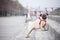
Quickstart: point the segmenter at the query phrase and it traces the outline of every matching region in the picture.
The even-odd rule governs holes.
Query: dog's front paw
[[[28,38],[30,37],[26,35],[25,37]]]
[[[43,31],[45,31],[45,28],[40,29]]]

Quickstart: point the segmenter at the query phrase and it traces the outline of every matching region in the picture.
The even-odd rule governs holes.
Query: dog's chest
[[[33,23],[34,25],[33,24],[34,28],[38,29],[39,28],[40,28],[39,22],[41,21],[39,20],[38,20]]]

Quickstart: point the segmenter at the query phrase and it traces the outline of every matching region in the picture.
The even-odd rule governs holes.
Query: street
[[[41,31],[41,29],[36,30],[36,32],[34,29],[30,35],[30,38],[25,38],[25,33],[27,29],[28,26],[26,25],[29,23],[25,23],[26,17],[24,16],[13,16],[11,17],[0,17],[0,40],[60,40],[60,23],[58,23],[58,22],[48,18],[47,22],[47,26],[45,27],[49,27],[48,31]]]

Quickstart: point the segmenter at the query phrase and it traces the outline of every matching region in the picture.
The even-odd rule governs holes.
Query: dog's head
[[[44,18],[44,21],[47,17],[47,15],[45,14],[40,14],[40,18],[41,16],[43,20]]]

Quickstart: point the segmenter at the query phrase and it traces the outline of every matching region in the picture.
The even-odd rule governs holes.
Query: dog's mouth
[[[42,17],[43,20],[46,20],[47,17]]]

